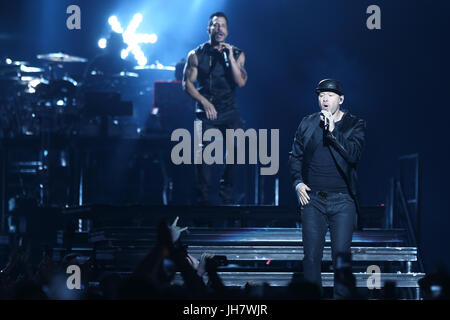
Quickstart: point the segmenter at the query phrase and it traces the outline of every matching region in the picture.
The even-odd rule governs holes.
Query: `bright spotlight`
[[[111,26],[112,30],[118,33],[122,34],[123,42],[129,46],[126,49],[121,51],[121,58],[126,59],[131,51],[136,60],[140,66],[146,65],[148,61],[140,46],[143,43],[147,44],[148,43],[153,44],[157,42],[158,38],[156,34],[150,34],[136,33],[137,29],[143,20],[143,15],[140,13],[136,13],[133,17],[126,29],[124,30],[120,24],[116,16],[109,17],[108,22]]]
[[[142,57],[138,59],[138,65],[141,66],[145,66],[147,63],[147,59],[146,57]]]
[[[153,44],[157,42],[158,38],[156,34],[150,34],[149,41],[152,45]]]
[[[105,49],[107,45],[107,40],[105,38],[101,38],[100,40],[99,38],[98,45],[101,49]]]
[[[123,33],[123,27],[122,29],[121,25],[116,16],[111,16],[108,20],[108,22],[111,26],[113,31],[117,33]]]
[[[121,57],[122,59],[126,59],[128,57],[129,51],[125,49],[124,48],[121,52]]]
[[[110,16],[108,20],[108,22],[111,26],[112,25],[116,23],[118,23],[118,20],[116,16]]]
[[[156,43],[158,39],[157,35],[153,33],[154,34],[136,34],[135,36],[135,40],[139,43],[148,43],[152,44]]]
[[[135,20],[138,25],[142,22],[143,18],[142,14],[140,13],[138,13],[134,15],[133,20]]]

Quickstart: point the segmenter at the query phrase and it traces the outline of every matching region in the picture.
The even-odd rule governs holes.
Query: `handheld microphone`
[[[324,131],[329,131],[329,121],[327,117],[325,117],[322,113],[321,116],[323,119],[320,120],[324,123],[323,126]]]
[[[229,68],[230,66],[230,65],[229,61],[228,56],[225,49],[222,51],[222,52],[224,59],[226,67]]]

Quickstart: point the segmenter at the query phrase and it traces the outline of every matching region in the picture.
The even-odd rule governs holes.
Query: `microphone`
[[[320,120],[324,123],[324,128],[323,126],[324,131],[329,131],[329,121],[327,117],[325,117],[322,113],[321,116],[322,117],[324,118]]]
[[[222,51],[222,52],[224,59],[226,67],[229,68],[230,66],[230,65],[229,61],[228,56],[225,49],[223,50]]]
[[[324,129],[325,131],[329,131],[329,122],[328,118],[324,117]]]

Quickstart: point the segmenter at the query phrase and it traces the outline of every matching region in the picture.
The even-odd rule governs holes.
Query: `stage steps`
[[[200,243],[203,245],[227,244],[248,245],[302,245],[302,228],[189,228],[187,232],[182,235],[182,242],[188,245],[195,245]],[[156,229],[143,227],[104,227],[91,232],[89,236],[89,242],[98,246],[125,246],[128,244],[136,246],[143,246],[152,245],[156,239]],[[380,245],[389,245],[400,246],[405,243],[406,237],[406,232],[402,229],[382,230],[384,229],[364,229],[363,231],[354,231],[352,242],[354,244],[362,244],[367,246]],[[330,232],[326,233],[326,243],[330,243]]]
[[[236,228],[259,227],[276,227],[290,228],[299,227],[301,223],[298,208],[290,206],[256,205],[199,206],[193,205],[169,205],[165,206],[151,205],[120,205],[93,204],[81,206],[64,208],[62,213],[66,220],[71,220],[78,225],[79,219],[91,221],[95,228],[117,226],[115,227],[130,226],[142,227],[147,226],[156,226],[162,218],[167,219],[168,222],[172,222],[176,216],[180,217],[180,225],[194,227],[223,228],[227,227]],[[385,208],[380,206],[360,206],[360,212],[361,223],[365,227],[381,227],[383,223],[374,223],[375,220],[380,220],[384,216]]]
[[[303,259],[303,247],[291,246],[188,246],[188,253],[199,259],[202,253],[209,253],[226,256],[229,261],[299,261]],[[352,261],[382,261],[413,262],[417,261],[417,247],[351,247]],[[117,247],[115,248],[96,249],[96,256],[98,260],[116,260],[121,256],[125,260],[134,260],[144,258],[150,249],[127,247],[129,248]],[[323,254],[323,261],[331,261],[331,247],[325,247]]]
[[[250,282],[258,284],[268,283],[272,286],[288,286],[295,274],[295,272],[222,272],[218,272],[225,286],[245,286],[246,283]],[[406,288],[418,288],[418,281],[425,275],[421,273],[380,273],[381,287],[384,287],[385,282],[396,282],[397,287]],[[356,279],[356,288],[367,288],[367,280],[374,274],[366,273],[353,273]],[[322,283],[323,287],[333,287],[334,273],[322,272]],[[177,273],[174,280],[174,284],[182,284],[183,280],[181,274]],[[208,279],[205,275],[205,281]]]
[[[256,262],[265,261],[301,261],[303,257],[302,234],[301,228],[190,228],[188,233],[183,233],[181,241],[188,246],[188,252],[197,257],[206,252],[218,255],[225,255],[229,261],[252,261]],[[143,227],[104,227],[90,233],[85,248],[95,249],[97,259],[106,263],[111,262],[132,266],[143,258],[156,243],[156,229]],[[385,230],[372,229],[354,232],[351,251],[354,262],[405,262],[405,272],[412,272],[412,263],[417,262],[417,248],[405,246],[404,230]],[[331,261],[330,236],[327,232],[323,261]]]
[[[258,227],[245,227],[245,222],[239,227],[229,227],[236,218],[248,221],[254,218],[253,214],[257,211],[267,218],[273,217],[279,212],[282,220],[289,221],[293,213],[282,208],[275,208],[278,212],[273,213],[274,207],[242,208],[220,208],[220,214],[211,212],[211,208],[189,208],[189,212],[179,214],[180,218],[178,225],[183,226],[188,225],[190,229],[182,234],[181,242],[188,246],[188,252],[198,259],[205,252],[228,257],[228,265],[218,267],[219,274],[227,286],[244,286],[247,282],[266,283],[276,287],[287,286],[295,274],[302,271],[301,261],[303,257],[302,228],[296,227],[269,227],[261,223]],[[425,275],[417,271],[417,248],[407,244],[407,232],[403,229],[366,229],[354,231],[351,247],[353,270],[358,288],[367,288],[367,278],[373,273],[366,273],[368,265],[380,266],[381,287],[388,281],[394,281],[397,287],[407,291],[410,298],[421,297],[417,281]],[[133,224],[125,223],[121,225],[116,219],[113,225],[105,223],[104,217],[99,217],[102,223],[94,223],[94,228],[89,232],[74,233],[75,238],[84,239],[79,243],[73,242],[71,251],[86,257],[94,253],[97,260],[108,270],[129,275],[156,244],[157,235],[156,224],[150,224],[148,218],[137,219],[135,214]],[[328,231],[324,250],[322,269],[323,286],[330,289],[333,285],[333,270],[331,261],[330,234]],[[230,222],[226,224],[219,223],[206,227],[200,223],[192,225],[186,222],[191,219],[214,219],[214,215],[218,220]],[[61,257],[68,252],[61,248],[56,250],[56,256]],[[172,209],[160,208],[159,213],[173,213]],[[178,283],[183,280],[178,275],[174,281]],[[170,214],[166,220],[170,222],[174,219]],[[122,210],[117,209],[116,215],[120,216]],[[156,221],[155,216],[151,220]],[[82,215],[87,213],[83,210]]]

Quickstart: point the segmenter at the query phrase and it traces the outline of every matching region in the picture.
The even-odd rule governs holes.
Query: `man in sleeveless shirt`
[[[219,129],[225,139],[225,129],[236,129],[242,127],[239,110],[236,108],[235,101],[236,87],[244,87],[247,81],[247,73],[244,68],[245,60],[244,52],[226,42],[228,34],[228,20],[224,12],[216,12],[210,16],[207,29],[210,39],[193,50],[189,52],[184,70],[183,81],[183,88],[196,102],[196,125],[195,129],[201,137],[206,130],[213,128]],[[206,205],[210,203],[212,166],[202,162],[202,164],[196,164],[197,194],[197,204]],[[220,183],[220,195],[225,205],[234,203],[232,195],[235,165],[226,164]],[[200,157],[206,145],[204,141],[198,152],[194,157]],[[197,81],[198,87],[193,84]]]

